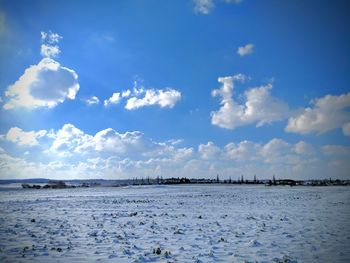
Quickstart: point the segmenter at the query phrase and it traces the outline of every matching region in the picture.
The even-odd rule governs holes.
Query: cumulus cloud
[[[79,154],[86,156],[101,157],[101,156],[108,157],[112,156],[120,158],[133,158],[137,157],[142,159],[148,157],[152,158],[161,157],[169,157],[178,158],[180,156],[189,155],[188,151],[183,152],[186,148],[181,149],[174,146],[171,142],[156,142],[148,138],[146,138],[144,134],[138,131],[120,133],[111,128],[109,128],[99,131],[94,135],[87,134],[78,128],[71,124],[65,124],[61,129],[50,135],[54,139],[51,146],[50,151],[64,157]]]
[[[88,98],[84,100],[83,101],[88,105],[100,104],[99,103],[100,101],[98,97],[94,96],[92,96]]]
[[[220,157],[221,152],[220,148],[216,146],[213,142],[210,141],[206,144],[200,144],[198,147],[198,151],[202,159],[216,159]]]
[[[126,98],[130,96],[131,95],[131,91],[129,89],[127,90],[122,92],[121,96],[123,97],[121,98]]]
[[[293,144],[278,138],[274,138],[264,144],[251,141],[231,142],[221,148],[210,142],[206,144],[202,144],[198,151],[200,159],[192,159],[187,165],[191,171],[202,169],[221,174],[237,175],[245,174],[252,175],[256,174],[261,178],[270,179],[274,173],[279,178],[323,178],[331,175],[333,177],[338,175],[342,177],[347,176],[346,168],[343,164],[344,159],[340,160],[331,156],[325,159],[315,147],[308,143],[303,141]],[[342,164],[335,173],[333,163]],[[202,153],[210,153],[203,158]]]
[[[51,146],[50,150],[57,153],[61,156],[70,156],[75,152],[77,152],[77,148],[80,146],[85,144],[91,141],[92,137],[91,135],[86,134],[81,130],[75,127],[74,125],[70,124],[65,124],[62,128],[55,133],[53,133],[51,137],[55,139],[54,140]]]
[[[311,145],[304,142],[295,144],[291,144],[279,138],[274,138],[264,144],[254,142],[245,140],[238,143],[230,142],[222,148],[217,147],[210,142],[206,145],[201,145],[202,148],[198,151],[203,160],[220,161],[220,165],[233,166],[242,165],[246,167],[251,167],[255,165],[269,169],[276,168],[277,165],[281,173],[285,173],[280,170],[284,165],[286,169],[299,169],[307,164],[311,160],[312,156],[310,149],[312,149]],[[201,152],[205,153],[209,152],[209,155],[202,156]],[[259,171],[255,169],[254,173],[258,173]],[[231,163],[233,160],[235,164]],[[203,146],[205,147],[203,152]]]
[[[292,146],[288,143],[281,139],[275,138],[274,138],[264,145],[262,146],[260,154],[264,157],[264,161],[268,163],[284,163],[281,161],[286,159],[285,158],[290,154],[292,150]]]
[[[172,108],[181,98],[181,92],[171,88],[166,88],[168,89],[158,89],[160,90],[153,89],[143,90],[145,89],[138,90],[133,94],[140,96],[142,93],[144,97],[140,98],[135,96],[128,99],[125,108],[129,110],[137,109],[141,107],[154,105],[158,105],[163,108],[166,107]]]
[[[60,52],[60,50],[58,46],[56,45],[54,46],[43,44],[41,46],[41,55],[44,57],[53,57],[51,58],[58,56]]]
[[[120,101],[122,97],[120,93],[118,92],[114,93],[113,93],[111,97],[109,99],[105,100],[104,101],[104,106],[108,106],[112,104],[118,104]]]
[[[237,54],[238,54],[243,57],[244,56],[248,55],[253,53],[254,49],[254,44],[247,44],[244,46],[242,46],[237,49]]]
[[[209,160],[215,163],[226,166],[227,165],[244,165],[251,166],[255,164],[266,167],[275,166],[283,167],[283,165],[290,166],[303,166],[309,162],[313,156],[314,150],[312,146],[305,142],[300,142],[296,144],[291,144],[279,138],[274,138],[264,144],[254,142],[245,140],[238,143],[231,142],[227,144],[222,148],[216,146],[213,142],[209,142],[206,144],[199,144],[198,151],[199,155],[202,160]],[[235,164],[229,162],[233,161],[237,164]]]
[[[96,133],[91,139],[91,140],[84,144],[80,145],[77,149],[80,153],[86,150],[92,150],[100,152],[111,152],[119,154],[124,154],[138,151],[148,149],[145,144],[148,144],[148,141],[144,139],[143,133],[137,131],[131,132],[127,132],[123,134],[117,132],[111,128],[107,128],[109,129],[102,130]]]
[[[264,86],[248,89],[244,94],[245,100],[245,104],[240,104],[233,99],[234,82],[243,82],[246,77],[241,74],[240,74],[229,77],[222,77],[218,78],[218,82],[223,84],[221,88],[212,91],[212,96],[217,96],[221,97],[221,106],[219,110],[211,112],[211,120],[212,124],[223,128],[234,129],[237,127],[255,123],[257,127],[259,127],[272,122],[283,120],[289,113],[289,108],[287,104],[271,95],[272,84],[268,84]]]
[[[324,133],[331,130],[339,128],[343,128],[344,135],[348,134],[349,125],[350,119],[350,115],[348,109],[350,106],[350,93],[346,93],[338,96],[327,95],[324,97],[315,99],[311,101],[312,106],[302,109],[294,116],[290,117],[287,125],[285,129],[287,132],[291,132],[303,134],[314,133]]]
[[[49,58],[43,58],[37,65],[33,65],[26,69],[24,73],[14,84],[10,85],[4,95],[9,99],[4,106],[5,109],[11,109],[17,107],[33,108],[42,107],[53,107],[67,99],[74,100],[79,89],[78,76],[74,70],[62,66],[54,60]]]
[[[44,42],[41,47],[41,53],[44,57],[37,65],[32,65],[26,69],[21,77],[13,84],[8,87],[5,93],[7,100],[4,106],[4,109],[11,109],[19,107],[27,108],[50,107],[48,108],[54,107],[58,104],[68,99],[74,100],[79,89],[78,76],[74,70],[61,66],[60,63],[52,59],[60,53],[59,47],[53,44],[60,42],[59,41],[62,37],[56,33],[48,32],[50,33],[41,32],[41,39]]]
[[[162,108],[173,108],[177,102],[181,99],[181,92],[175,89],[171,88],[160,89],[148,88],[148,89],[138,83],[140,81],[142,84],[143,80],[135,80],[132,90],[129,89],[118,92],[113,93],[112,96],[104,101],[104,105],[108,106],[112,104],[117,104],[122,101],[126,101],[124,107],[125,109],[130,110],[134,110],[143,107],[147,106],[158,105]]]
[[[227,144],[224,148],[225,153],[225,157],[230,160],[241,161],[245,161],[245,162],[249,161],[253,161],[258,159],[257,152],[258,154],[261,149],[261,145],[257,143],[250,141],[245,140],[238,143],[237,144],[232,142]]]
[[[294,148],[296,153],[302,155],[310,155],[314,154],[315,151],[312,145],[303,141],[301,141],[296,144],[295,144]]]
[[[26,132],[21,129],[17,127],[13,127],[7,132],[6,136],[6,140],[10,141],[19,145],[24,145],[31,146],[38,145],[38,140],[36,139],[43,137],[47,134],[47,130],[41,130],[37,132],[33,131]]]

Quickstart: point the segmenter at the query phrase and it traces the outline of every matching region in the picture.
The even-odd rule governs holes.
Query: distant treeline
[[[66,182],[59,180],[61,181],[49,181],[48,184],[43,185],[37,184],[33,184],[31,185],[27,183],[23,183],[21,186],[25,189],[63,189],[68,188],[85,187],[100,186],[100,184],[95,182],[88,182],[90,183],[84,182],[82,183],[77,185],[75,184],[66,184]]]
[[[230,178],[222,180],[217,174],[216,179],[211,179],[203,178],[199,179],[195,178],[177,177],[166,178],[160,177],[151,178],[151,177],[120,180],[89,179],[85,180],[52,180],[43,178],[37,179],[24,179],[4,180],[0,180],[0,184],[21,183],[23,188],[34,189],[58,189],[82,187],[92,187],[103,186],[116,187],[134,185],[163,185],[186,184],[224,184],[247,185],[257,185],[276,186],[280,185],[299,186],[323,186],[346,185],[350,185],[350,180],[331,179],[313,180],[303,180],[281,179],[276,179],[274,175],[271,179],[265,179],[259,180],[255,175],[253,179],[244,179],[243,175],[235,180]]]
[[[338,180],[340,179],[332,180],[331,178],[327,179],[317,180],[303,180],[281,179],[276,179],[274,175],[271,180],[269,179],[258,180],[255,175],[253,180],[244,179],[243,175],[238,180],[232,180],[231,177],[229,179],[221,180],[218,175],[215,179],[208,179],[204,178],[200,179],[191,179],[184,177],[171,178],[167,178],[157,177],[156,179],[146,178],[137,179],[137,178],[132,179],[132,185],[141,185],[164,184],[261,184],[269,186],[285,185],[294,186],[300,185],[301,186],[322,186],[345,185],[350,185],[350,180]]]

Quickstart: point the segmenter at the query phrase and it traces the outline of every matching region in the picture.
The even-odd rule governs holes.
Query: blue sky
[[[350,59],[349,3],[345,1],[314,1],[186,0],[180,1],[33,1],[29,4],[23,1],[0,1],[0,107],[0,173],[2,178],[46,177],[55,178],[126,178],[148,176],[181,176],[194,177],[239,176],[269,178],[274,174],[282,178],[315,178],[336,177],[349,179],[350,137]]]

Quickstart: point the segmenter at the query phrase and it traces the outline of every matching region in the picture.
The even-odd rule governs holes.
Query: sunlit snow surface
[[[150,186],[118,188],[83,188],[58,190],[6,189],[0,190],[0,262],[89,262],[93,261],[126,262],[295,262],[350,262],[350,187],[282,187],[215,185],[189,186]]]

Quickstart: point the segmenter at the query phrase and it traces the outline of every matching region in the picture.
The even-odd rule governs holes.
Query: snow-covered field
[[[350,187],[282,187],[214,185],[186,186],[151,186],[116,188],[85,188],[54,190],[10,189],[0,189],[0,262],[89,262],[93,261],[126,262],[295,262],[350,262]]]

